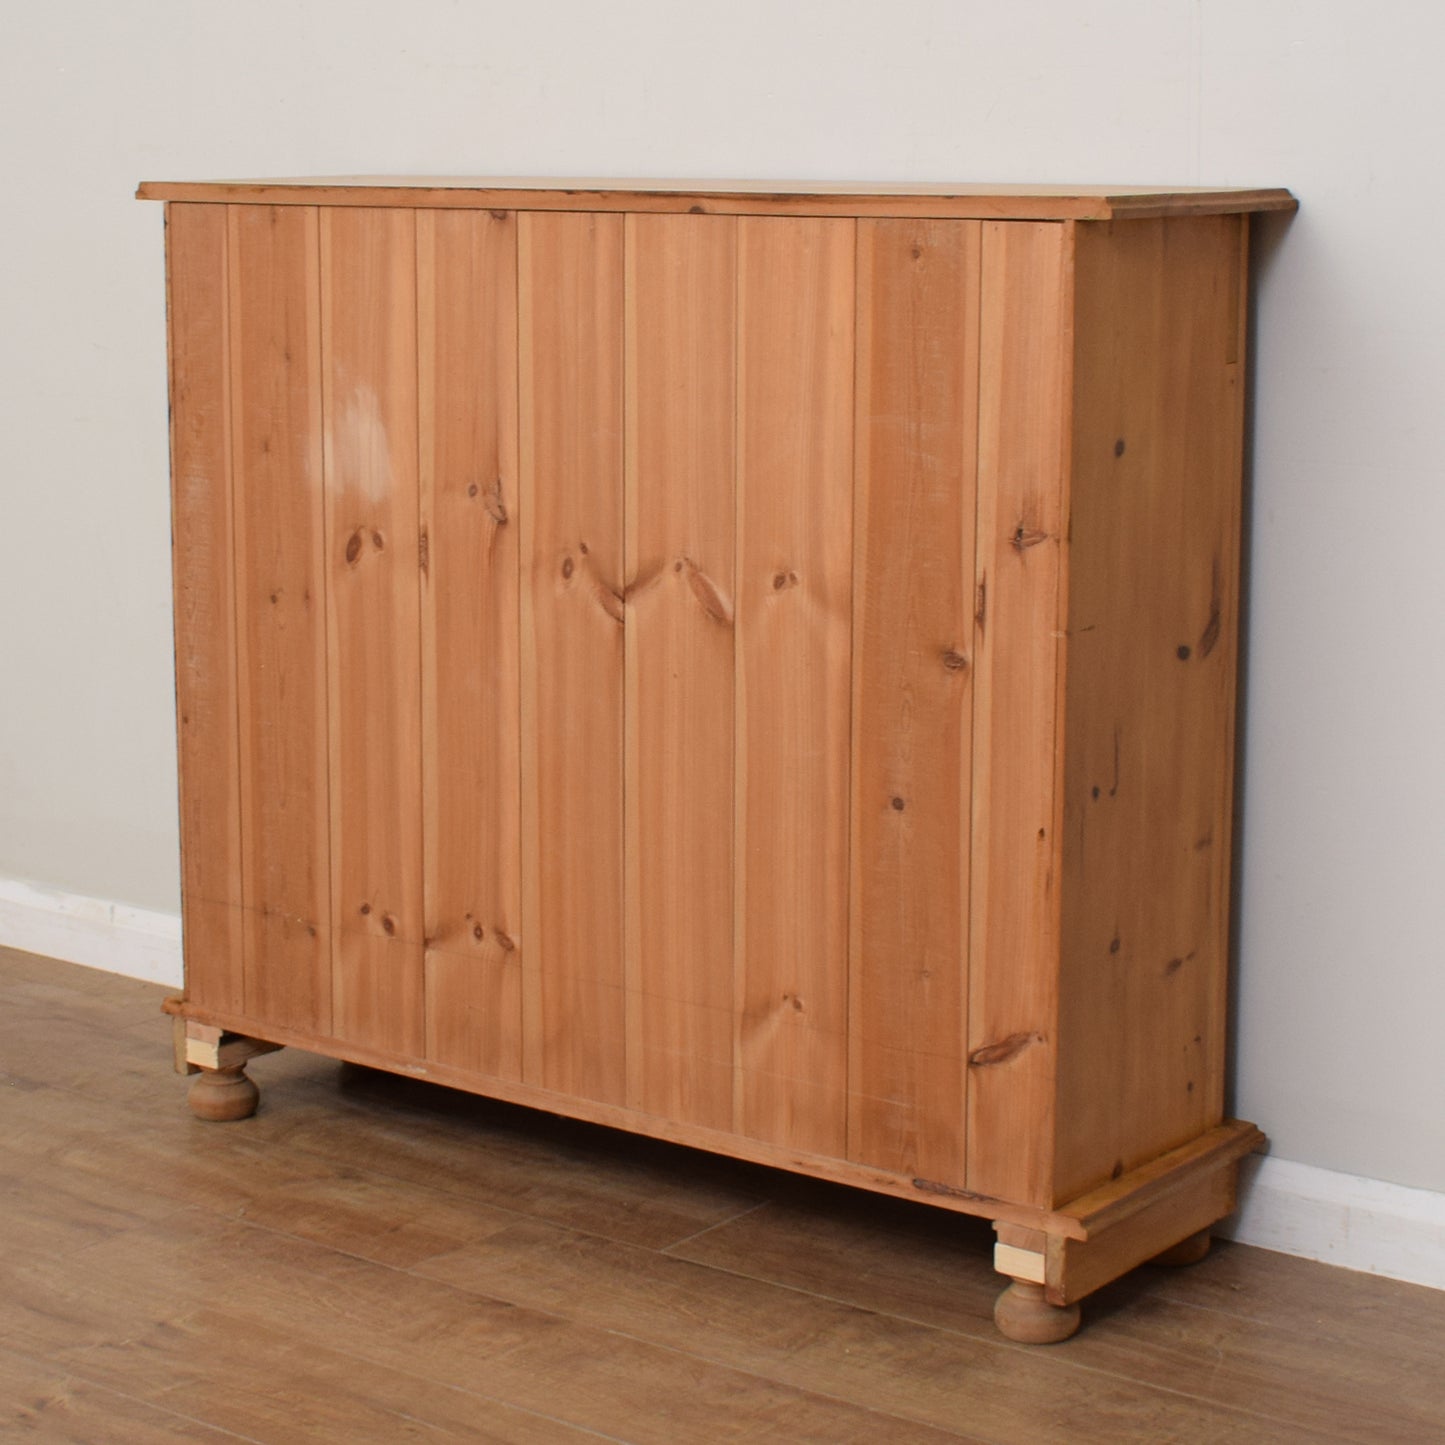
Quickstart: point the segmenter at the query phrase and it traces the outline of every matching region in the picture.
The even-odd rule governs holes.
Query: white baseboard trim
[[[180,916],[70,893],[19,880],[0,878],[0,945],[157,983],[179,987],[183,983]]]
[[[1341,1267],[1445,1290],[1445,1194],[1332,1171],[1291,1160],[1254,1156],[1242,1162],[1239,1211],[1214,1232],[1240,1242]]]

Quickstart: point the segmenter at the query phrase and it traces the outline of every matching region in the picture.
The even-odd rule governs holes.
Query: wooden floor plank
[[[1090,1298],[1084,1331],[1049,1357],[1088,1370],[1255,1413],[1331,1438],[1404,1441],[1445,1429],[1445,1387],[1425,1365],[1422,1337],[1445,1328],[1445,1294],[1346,1272],[1217,1241],[1210,1259],[1188,1270],[1143,1269]],[[770,1205],[676,1247],[671,1253],[860,1308],[990,1337],[995,1284],[989,1265],[992,1233],[978,1221],[965,1221],[963,1229],[901,1202],[863,1209],[836,1192]],[[1249,1287],[1256,1260],[1272,1280],[1276,1261],[1320,1282],[1315,1296],[1296,1303],[1288,1288]],[[1414,1303],[1394,1337],[1382,1333],[1384,1303]],[[1341,1310],[1340,1292],[1377,1297],[1370,1318]]]
[[[65,1365],[53,1361],[44,1366],[66,1380],[69,1395],[95,1396],[108,1405],[126,1389],[139,1409],[169,1414],[188,1424],[200,1413],[223,1424],[213,1438],[271,1442],[408,1440],[486,1442],[510,1445],[539,1445],[595,1439],[596,1435],[545,1416],[508,1406],[478,1391],[431,1385],[406,1372],[378,1366],[324,1345],[309,1346],[303,1363],[284,1326],[265,1327],[220,1308],[203,1307],[178,1312],[174,1318],[125,1329],[123,1320],[111,1317],[102,1300],[102,1322],[113,1327],[110,1337],[99,1337],[78,1348],[61,1346]],[[128,1427],[62,1437],[90,1442],[132,1440]],[[0,1347],[0,1380],[4,1380],[6,1356],[38,1376],[39,1361]],[[211,1434],[193,1433],[155,1438],[211,1439]],[[208,1429],[198,1422],[189,1426],[193,1432]]]
[[[263,1109],[244,1125],[206,1126],[188,1116],[155,987],[0,949],[0,1436],[42,1440],[461,1441],[920,1441],[1307,1441],[1414,1442],[1445,1437],[1445,1389],[1437,1367],[1445,1294],[1229,1244],[1191,1271],[1143,1270],[1092,1297],[1080,1335],[1048,1351],[1013,1345],[994,1333],[989,1231],[975,1221],[284,1051],[255,1061]]]
[[[7,1349],[0,1351],[0,1427],[31,1442],[125,1441],[129,1445],[163,1445],[167,1442],[201,1442],[232,1442],[249,1438],[195,1420],[80,1378],[75,1373],[34,1356]]]
[[[465,1390],[618,1439],[670,1445],[674,1442],[835,1440],[852,1441],[959,1438],[934,1432],[904,1435],[886,1414],[852,1403],[809,1394],[737,1368],[579,1323],[563,1313],[518,1308],[403,1271],[389,1270],[239,1221],[188,1211],[158,1228],[146,1227],[86,1251],[83,1271],[67,1259],[44,1255],[21,1263],[0,1306],[0,1344],[30,1339],[58,1363],[100,1357],[123,1317],[128,1335],[143,1334],[148,1323],[162,1333],[222,1299],[240,1337],[283,1326],[298,1361],[317,1347],[341,1350],[371,1368],[404,1370],[429,1386]]]
[[[1275,1385],[1246,1370],[1207,1399],[1192,1389],[1206,1372],[1228,1370],[1212,1352],[1167,1375],[1169,1324],[1155,1350],[1142,1338],[1144,1367],[1103,1371],[1086,1362],[1103,1348],[1086,1332],[1063,1356],[1010,1346],[994,1333],[989,1316],[995,1287],[990,1283],[985,1303],[926,1324],[741,1274],[728,1278],[711,1267],[529,1223],[491,1236],[477,1247],[428,1261],[420,1272],[529,1309],[560,1309],[613,1333],[648,1339],[767,1376],[795,1388],[828,1395],[852,1394],[922,1426],[949,1429],[964,1422],[984,1438],[1070,1444],[1082,1439],[1121,1439],[1146,1418],[1154,1439],[1283,1440],[1327,1438],[1341,1400],[1295,1401],[1287,1377]],[[1374,1438],[1385,1438],[1408,1422],[1383,1411],[1368,1420]]]

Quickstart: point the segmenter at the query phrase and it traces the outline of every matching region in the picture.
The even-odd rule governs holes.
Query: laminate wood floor
[[[262,1110],[245,1123],[207,1126],[188,1115],[159,1006],[164,989],[0,949],[0,1439],[88,1442],[247,1441],[748,1442],[1247,1442],[1445,1440],[1445,1294],[1224,1243],[1193,1270],[1141,1271],[1086,1303],[1085,1331],[1059,1347],[1021,1348],[992,1330],[991,1231],[982,1223],[284,1051],[254,1061]]]

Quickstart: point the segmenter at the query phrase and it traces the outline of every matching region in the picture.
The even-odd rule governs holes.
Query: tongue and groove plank
[[[171,458],[173,481],[174,599],[182,859],[183,927],[191,996],[218,1010],[244,1010],[242,890],[231,466],[229,429],[226,207],[210,204],[173,204],[167,209],[168,311],[172,397]]]
[[[732,218],[628,215],[625,225],[626,275],[626,607],[625,611],[627,1103],[644,1112],[724,1130],[733,1127],[733,1014],[734,494],[736,221]]]
[[[749,1137],[840,1158],[846,1155],[848,876],[854,341],[854,223],[850,220],[747,217],[738,221],[738,384],[736,908],[738,1007],[737,1129]]]
[[[968,1188],[976,1193],[1049,1207],[1054,1203],[1053,1183],[1058,994],[1059,896],[1062,850],[1061,760],[1055,755],[1061,721],[1065,468],[1072,235],[1058,223],[984,223],[980,321],[979,480],[976,750],[983,761],[975,784],[968,1026]]]
[[[980,227],[975,221],[859,220],[854,587],[853,739],[848,1158],[957,1189],[965,1183],[964,1104],[972,747],[974,567]]]
[[[330,851],[328,780],[326,588],[323,500],[318,214],[314,207],[235,206],[228,208],[228,295],[231,409],[231,457],[234,497],[245,1014],[283,1027],[325,1035],[332,1033]]]
[[[623,533],[623,216],[563,212],[519,216],[519,298],[521,537],[521,702],[523,951],[523,1079],[550,1090],[619,1105],[626,1102],[623,913],[624,538]]]
[[[333,985],[335,1032],[344,1039],[417,1056],[424,1051],[420,723],[415,246],[414,212],[331,208],[321,212],[321,304],[328,598],[331,836],[334,937]]]
[[[521,959],[518,598],[516,216],[510,213],[421,211],[417,213],[418,405],[420,420],[421,557],[426,1025],[427,1058],[514,1081],[521,1078]]]

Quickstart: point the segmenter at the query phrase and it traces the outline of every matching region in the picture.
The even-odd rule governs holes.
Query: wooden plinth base
[[[197,1118],[213,1122],[235,1121],[249,1117],[256,1111],[259,1098],[258,1086],[246,1075],[244,1063],[217,1069],[201,1069],[193,1078],[188,1095],[189,1108]]]
[[[1263,1138],[1253,1126],[1230,1121],[1205,1136],[1063,1206],[1039,1229],[996,1220],[995,1269],[1013,1282],[1000,1298],[994,1315],[999,1328],[1009,1338],[1033,1344],[1066,1339],[1078,1327],[1077,1311],[1067,1320],[1056,1314],[1145,1262],[1175,1267],[1199,1263],[1210,1250],[1211,1226],[1234,1210],[1239,1159]]]
[[[1081,1316],[1079,1304],[1059,1306],[1048,1303],[1043,1285],[1015,1280],[999,1296],[994,1307],[994,1318],[997,1328],[1008,1339],[1027,1344],[1057,1343],[1070,1338],[1079,1328]]]

